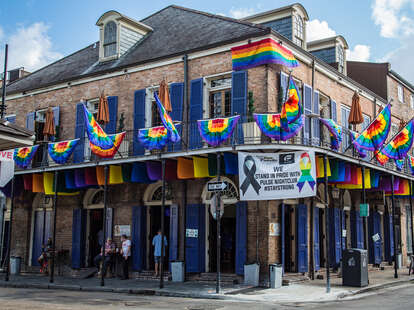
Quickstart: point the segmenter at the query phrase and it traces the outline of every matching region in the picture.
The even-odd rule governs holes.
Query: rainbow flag
[[[365,158],[367,155],[367,151],[361,148],[359,148],[355,143],[354,146],[355,149],[358,153],[361,158]],[[349,130],[349,136],[351,140],[351,142],[352,144],[354,140],[358,138],[359,135],[360,134],[351,130]]]
[[[397,170],[401,171],[403,167],[404,163],[405,160],[403,159],[397,159],[399,160],[395,160],[395,162]]]
[[[381,151],[390,158],[397,160],[405,158],[413,143],[414,125],[414,121],[412,118],[408,123],[400,132],[395,135],[392,139]]]
[[[412,175],[414,175],[414,157],[409,155],[408,156],[409,164]]]
[[[168,130],[163,126],[160,126],[156,127],[140,129],[138,133],[138,137],[139,141],[143,144],[145,148],[149,150],[156,149],[162,149],[168,142],[169,137],[168,136]]]
[[[330,119],[320,118],[320,122],[327,127],[328,131],[330,132],[331,144],[331,148],[335,150],[338,150],[341,142],[342,142],[342,127],[337,124],[334,120]]]
[[[28,147],[16,148],[14,151],[14,160],[17,166],[23,169],[26,169],[30,164],[39,146],[40,145],[33,145],[35,146]]]
[[[224,118],[218,118],[207,120],[198,120],[198,127],[200,135],[204,141],[210,145],[215,146],[219,145],[229,138],[232,134],[235,128],[240,117],[240,115]]]
[[[64,141],[61,142],[51,143],[48,144],[48,151],[50,156],[56,163],[61,164],[65,164],[79,142],[79,138],[74,140]]]
[[[289,87],[287,90],[287,101],[283,103],[280,119],[281,117],[281,125],[284,130],[289,131],[288,126],[300,118],[303,112],[301,98],[294,81],[290,75],[289,80]]]
[[[126,132],[122,132],[117,134],[107,136],[111,139],[111,140],[113,144],[113,147],[108,149],[104,149],[99,147],[100,146],[95,145],[90,142],[90,147],[92,152],[102,158],[113,158],[118,150],[125,136]]]
[[[262,132],[264,134],[267,136],[276,140],[280,140],[281,138],[281,131],[280,114],[258,114],[254,113],[254,118],[258,126]]]
[[[382,151],[375,151],[374,154],[377,160],[381,165],[385,165],[389,160],[389,157],[381,152]]]
[[[169,134],[169,138],[171,142],[175,143],[180,141],[180,137],[178,132],[170,116],[159,99],[157,94],[155,93],[154,92],[154,97],[157,104],[160,115],[161,120],[165,128],[168,130]]]
[[[107,135],[96,121],[92,114],[88,110],[84,103],[83,105],[85,118],[85,122],[86,130],[91,146],[92,145],[96,146],[96,148],[104,150],[108,149],[112,149],[114,147],[113,140]]]
[[[391,125],[391,106],[389,103],[378,115],[372,123],[356,138],[353,142],[357,149],[361,148],[370,151],[379,150],[384,143],[388,135]]]
[[[274,39],[269,38],[232,48],[232,62],[234,71],[243,70],[258,66],[265,64],[271,64],[271,63],[283,65],[290,68],[297,67],[299,64],[293,55],[292,52],[279,44]]]
[[[288,124],[288,128],[287,129],[281,128],[281,140],[284,141],[285,141],[291,138],[297,134],[300,131],[304,124],[305,120],[305,116],[303,115],[302,114],[299,118],[291,123]]]

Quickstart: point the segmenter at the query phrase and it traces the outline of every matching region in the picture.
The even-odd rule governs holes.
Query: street
[[[18,309],[43,310],[54,309],[58,310],[69,309],[77,309],[81,310],[92,309],[108,310],[111,309],[170,309],[204,310],[227,309],[292,309],[296,308],[305,309],[362,309],[366,310],[377,309],[414,309],[414,301],[412,297],[413,289],[412,283],[406,285],[392,288],[376,292],[370,295],[359,299],[325,303],[299,304],[280,304],[268,302],[264,303],[241,301],[214,300],[151,296],[143,296],[97,292],[66,291],[60,290],[25,289],[2,288],[0,291],[0,309]]]

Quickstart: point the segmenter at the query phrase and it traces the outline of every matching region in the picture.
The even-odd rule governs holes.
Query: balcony
[[[255,122],[247,121],[248,117],[241,117],[231,137],[218,147],[212,147],[203,141],[198,130],[197,122],[182,123],[181,127],[184,132],[184,139],[177,143],[170,143],[162,150],[155,150],[149,151],[144,149],[137,139],[138,130],[128,130],[118,152],[113,159],[102,159],[90,153],[89,141],[86,137],[81,140],[77,147],[78,149],[83,147],[83,160],[74,161],[73,154],[65,165],[56,164],[47,154],[47,143],[41,144],[32,164],[32,168],[27,168],[28,172],[32,170],[53,170],[57,168],[66,169],[73,167],[78,167],[96,165],[101,165],[105,163],[118,163],[160,159],[162,157],[174,158],[180,156],[188,156],[220,151],[240,150],[254,152],[265,150],[291,150],[307,148],[311,148],[320,153],[324,153],[331,157],[334,157],[384,171],[390,171],[412,177],[407,159],[401,171],[398,171],[392,159],[382,167],[373,157],[373,153],[369,151],[366,158],[361,158],[352,146],[346,147],[351,144],[348,138],[350,132],[346,129],[343,130],[343,142],[338,151],[331,150],[330,138],[328,132],[321,126],[320,131],[320,138],[314,137],[305,137],[303,129],[294,137],[286,141],[275,141],[262,134]]]

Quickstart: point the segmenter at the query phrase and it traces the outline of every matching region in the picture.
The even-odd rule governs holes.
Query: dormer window
[[[295,32],[293,40],[294,42],[295,43],[301,47],[303,47],[304,39],[304,22],[301,16],[297,15],[295,15],[295,20],[294,27]]]
[[[103,45],[104,49],[104,57],[109,57],[117,54],[117,27],[115,21],[111,21],[107,23],[106,24],[104,28],[104,41]]]
[[[344,73],[345,60],[344,57],[344,50],[342,46],[340,44],[338,47],[338,70],[340,73]]]

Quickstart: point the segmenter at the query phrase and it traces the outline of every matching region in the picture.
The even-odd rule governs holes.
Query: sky
[[[275,0],[225,0],[194,1],[186,0],[165,1],[157,0],[150,1],[128,0],[81,0],[62,1],[50,0],[14,0],[12,1],[2,1],[0,8],[0,62],[2,67],[4,56],[4,44],[9,43],[9,68],[24,67],[31,72],[87,46],[99,39],[98,28],[95,24],[99,17],[108,10],[115,10],[132,18],[139,20],[171,4],[178,5],[212,13],[239,18],[291,4],[295,1]],[[414,0],[365,0],[361,1],[329,0],[302,0],[300,2],[308,12],[307,41],[324,38],[339,34],[345,37],[349,45],[348,60],[379,62],[390,62],[392,69],[414,84],[414,60],[412,56],[414,48]]]

